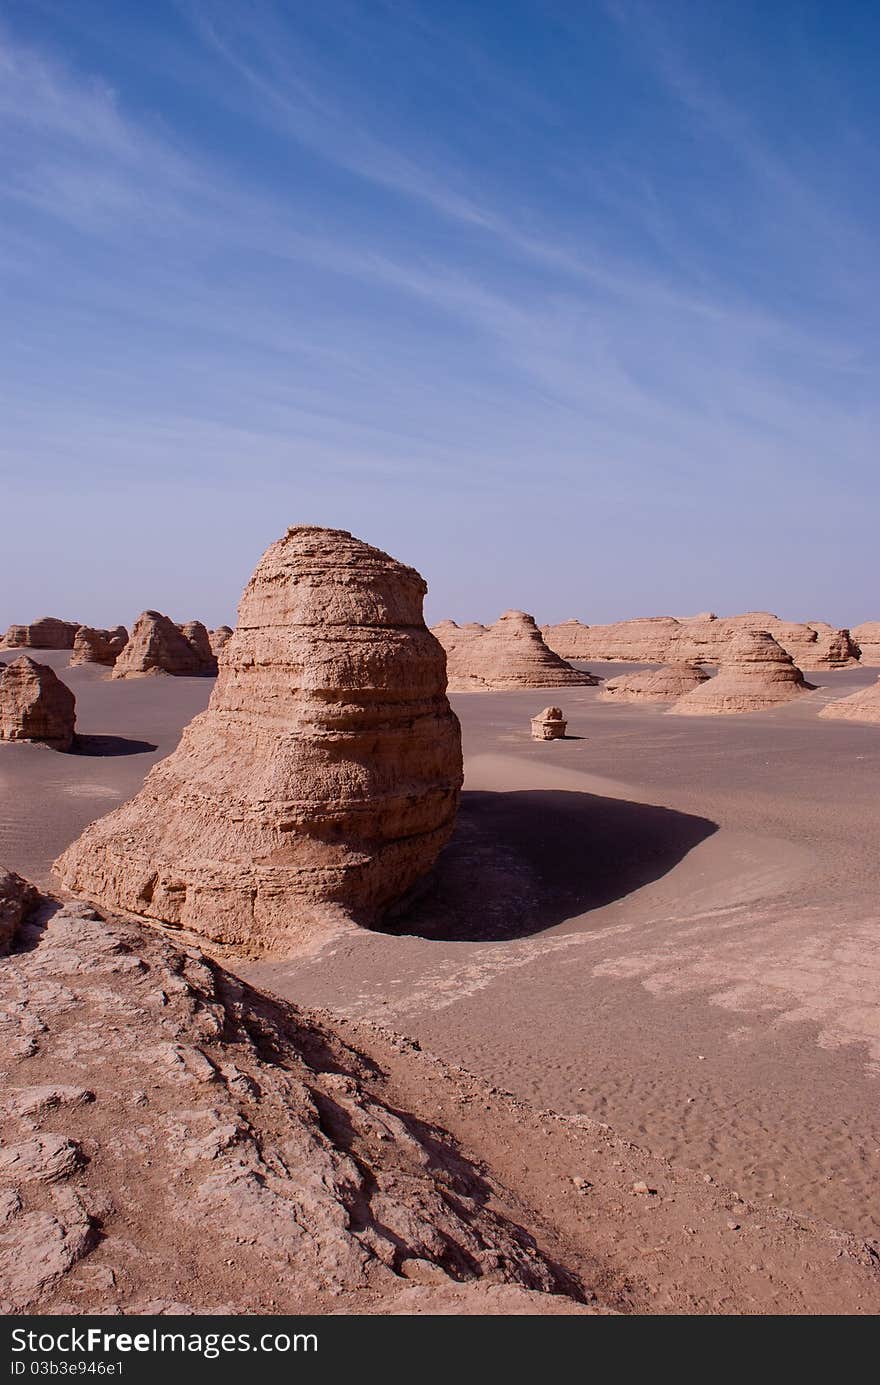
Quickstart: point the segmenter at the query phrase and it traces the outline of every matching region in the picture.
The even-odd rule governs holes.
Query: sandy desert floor
[[[459,827],[423,900],[381,934],[352,930],[307,958],[239,966],[249,980],[287,999],[388,1026],[538,1107],[598,1118],[624,1137],[679,1165],[699,1169],[752,1200],[769,1199],[870,1238],[880,1232],[880,1102],[880,924],[878,894],[880,728],[816,720],[820,706],[876,679],[875,669],[810,676],[819,691],[782,710],[743,717],[678,720],[657,707],[613,706],[588,688],[565,691],[570,739],[532,743],[527,719],[551,699],[544,693],[464,694],[453,697],[465,736],[466,782]],[[52,859],[88,822],[128,797],[209,697],[211,680],[164,678],[114,682],[94,667],[64,674],[76,694],[83,754],[62,755],[31,745],[0,746],[0,861],[46,886]],[[63,671],[68,655],[41,651],[35,656]]]

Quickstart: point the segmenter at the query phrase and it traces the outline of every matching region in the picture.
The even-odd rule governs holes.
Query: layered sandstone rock
[[[69,666],[91,663],[95,663],[110,667],[114,666],[128,639],[128,631],[120,625],[113,630],[107,630],[81,626],[76,633]]]
[[[26,647],[38,649],[72,649],[77,631],[80,627],[78,622],[69,622],[50,617],[43,617],[29,625],[11,625],[0,642],[1,648],[15,648]]]
[[[65,751],[71,749],[75,727],[75,697],[49,666],[38,663],[27,656],[21,656],[3,669],[0,679],[0,741],[41,741],[56,750]]]
[[[752,612],[721,618],[709,611],[689,618],[655,617],[625,621],[610,625],[586,626],[575,620],[542,628],[548,644],[565,658],[583,660],[605,660],[613,662],[666,663],[697,662],[720,664],[726,660],[728,651],[744,630],[761,629],[768,631],[801,668],[818,669],[846,667],[855,661],[856,651],[849,632],[819,622],[807,624],[783,621],[770,612]]]
[[[859,651],[859,662],[871,666],[880,666],[880,621],[868,621],[852,628],[851,632],[852,638]]]
[[[22,922],[37,903],[38,893],[34,887],[15,873],[0,867],[0,956],[8,953]]]
[[[213,675],[217,673],[217,658],[212,646],[208,630],[203,623],[196,621],[191,621],[179,626],[180,630],[198,657],[202,672]]]
[[[709,676],[698,664],[681,662],[653,669],[621,675],[605,682],[600,697],[605,700],[620,702],[673,702],[707,681]]]
[[[564,739],[566,734],[567,722],[561,709],[557,707],[547,707],[536,716],[532,718],[530,724],[532,738],[543,741],[559,739]]]
[[[207,640],[207,633],[201,624],[193,621],[191,628],[198,627],[198,645],[194,644],[170,618],[160,613],[148,610],[140,615],[133,626],[130,637],[116,661],[113,672],[115,678],[138,677],[163,674],[182,676],[206,676],[216,671],[216,663]]]
[[[794,700],[810,688],[791,658],[766,630],[742,630],[740,637],[730,645],[717,675],[694,688],[678,700],[669,710],[671,715],[706,715],[750,712],[768,709]]]
[[[231,638],[233,634],[232,628],[227,625],[222,625],[213,630],[209,631],[209,639],[212,652],[216,658]]]
[[[850,695],[828,703],[820,712],[819,716],[824,718],[849,720],[868,723],[880,723],[880,680],[866,688],[860,689]]]
[[[575,669],[546,645],[533,617],[520,611],[508,611],[490,627],[473,626],[459,627],[452,622],[444,622],[432,629],[446,650],[450,691],[494,690],[595,685],[598,680],[590,673]]]
[[[137,798],[90,827],[56,864],[64,884],[103,904],[187,928],[219,943],[254,952],[282,952],[342,917],[369,924],[407,893],[432,865],[452,831],[462,778],[460,729],[445,696],[445,660],[442,648],[425,627],[421,607],[426,587],[418,573],[342,531],[298,526],[267,550],[242,596],[236,633],[226,646],[208,708],[185,729],[178,750],[152,770]]]

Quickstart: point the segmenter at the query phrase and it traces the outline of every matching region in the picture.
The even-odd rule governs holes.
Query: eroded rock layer
[[[743,630],[739,638],[729,648],[717,675],[695,687],[674,703],[668,712],[678,715],[708,715],[744,713],[768,709],[791,701],[811,689],[792,659],[766,630]]]
[[[376,1066],[338,1034],[330,1018],[299,1011],[254,992],[192,949],[182,950],[151,930],[73,904],[40,920],[26,950],[0,960],[4,1006],[0,1016],[0,1107],[4,1130],[0,1168],[0,1311],[91,1311],[100,1313],[334,1311],[348,1294],[374,1312],[418,1284],[460,1296],[464,1312],[490,1311],[493,1285],[555,1296],[578,1286],[543,1255],[532,1236],[497,1207],[503,1194],[491,1174],[464,1159],[445,1132],[408,1114],[396,1092],[383,1101]]]
[[[167,674],[179,676],[204,676],[216,673],[216,660],[210,649],[205,627],[196,621],[189,627],[179,627],[168,617],[158,612],[147,610],[140,615],[133,626],[130,637],[115,662],[113,677],[120,678]],[[185,629],[193,629],[196,640],[195,644],[185,633]]]
[[[854,641],[860,652],[860,663],[872,666],[880,666],[880,621],[867,621],[853,628],[851,632]]]
[[[506,690],[520,688],[548,688],[595,685],[598,680],[590,673],[575,669],[547,646],[533,618],[524,612],[508,611],[489,628],[476,625],[459,627],[453,622],[446,620],[432,629],[446,650],[450,691]]]
[[[78,622],[70,622],[50,617],[43,617],[28,625],[11,625],[0,642],[0,648],[17,648],[26,647],[38,649],[72,649],[77,631],[80,627]]]
[[[128,640],[128,633],[125,627],[116,627],[113,631],[82,626],[76,631],[70,662],[70,666],[92,663],[113,667]]]
[[[698,664],[682,662],[643,671],[624,674],[605,681],[599,698],[617,702],[672,702],[708,680],[709,676]]]
[[[20,656],[4,668],[0,674],[0,740],[42,742],[57,750],[68,751],[72,745],[75,727],[75,697],[50,666],[38,663],[28,656]]]
[[[728,652],[745,630],[762,629],[768,631],[800,668],[817,670],[847,667],[857,661],[857,647],[848,630],[835,628],[822,622],[808,623],[787,622],[768,612],[753,612],[723,618],[707,613],[684,619],[663,616],[629,620],[614,624],[587,626],[576,620],[541,627],[548,646],[567,659],[670,664],[686,662],[724,663]]]
[[[832,701],[822,708],[819,714],[822,718],[849,720],[867,723],[880,723],[880,680],[866,688],[860,689],[848,696]]]
[[[341,531],[299,526],[269,548],[244,592],[235,633],[222,652],[219,676],[207,709],[185,729],[178,750],[152,770],[136,798],[89,828],[56,863],[63,883],[97,902],[195,931],[216,943],[250,951],[283,951],[343,917],[367,924],[404,896],[432,865],[452,831],[462,778],[460,728],[445,696],[445,655],[421,617],[426,585],[418,573]]]

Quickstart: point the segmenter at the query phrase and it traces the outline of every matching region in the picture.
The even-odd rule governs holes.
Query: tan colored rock
[[[266,551],[242,597],[236,633],[226,646],[208,708],[185,729],[178,750],[152,770],[137,798],[91,826],[56,863],[65,886],[105,905],[189,929],[221,944],[252,952],[283,952],[341,917],[369,924],[405,895],[430,868],[452,832],[462,777],[460,729],[446,699],[444,650],[423,625],[422,602],[427,587],[417,572],[340,530],[296,526]]]
[[[767,631],[743,629],[739,638],[729,646],[718,674],[685,694],[668,710],[671,715],[709,715],[743,713],[768,709],[793,700],[811,689],[791,658]]]
[[[195,645],[169,617],[154,611],[145,611],[136,620],[129,639],[117,659],[113,671],[113,678],[139,677],[166,674],[181,676],[206,676],[217,670],[207,639],[207,631],[196,621],[191,626],[204,633],[204,644],[199,634],[199,645]],[[205,653],[206,643],[208,664]]]
[[[113,631],[81,626],[76,633],[69,666],[94,663],[110,667],[114,666],[118,657],[128,640],[128,633],[125,627],[116,627]]]
[[[216,658],[235,632],[227,625],[222,625],[213,630],[209,631],[209,638],[211,650]]]
[[[4,1136],[0,1159],[0,1312],[57,1311],[74,1296],[79,1311],[136,1314],[139,1305],[168,1299],[169,1289],[196,1297],[183,1312],[341,1311],[360,1300],[374,1313],[410,1283],[438,1293],[509,1284],[533,1291],[537,1299],[578,1289],[566,1271],[555,1268],[520,1222],[530,1211],[509,1212],[502,1182],[485,1166],[477,1167],[442,1129],[429,1100],[445,1070],[421,1071],[419,1054],[391,1054],[410,1081],[392,1078],[347,1038],[331,1016],[301,1011],[253,990],[191,949],[184,951],[153,931],[70,904],[47,919],[37,946],[3,961],[4,998],[10,1007],[0,1058],[0,1099]],[[45,1074],[63,1073],[64,1086],[47,1084]]]
[[[530,720],[532,738],[543,741],[559,739],[564,739],[566,735],[567,722],[561,709],[557,707],[548,707]]]
[[[79,622],[69,622],[50,617],[43,617],[29,625],[11,625],[0,642],[0,648],[72,649],[77,631],[80,627]]]
[[[202,672],[213,675],[217,673],[217,659],[212,647],[208,631],[204,624],[198,621],[192,621],[179,626],[180,630],[198,657]]]
[[[0,866],[0,956],[8,953],[22,922],[38,902],[39,896],[35,887],[14,872],[7,871]]]
[[[592,674],[575,669],[546,645],[532,616],[518,611],[508,611],[490,627],[473,626],[459,627],[452,622],[444,622],[432,629],[446,650],[450,691],[478,691],[541,687],[592,686],[598,681]]]
[[[600,699],[618,702],[673,702],[708,680],[709,676],[698,664],[681,662],[653,669],[625,674],[606,681],[600,694]]]
[[[871,666],[880,666],[880,621],[868,621],[852,628],[851,633],[852,638],[859,651],[859,661],[863,664]]]
[[[27,656],[21,656],[4,668],[0,677],[0,741],[40,741],[57,750],[66,751],[71,748],[75,727],[75,697],[49,666],[38,663]]]
[[[878,682],[858,690],[850,695],[828,703],[818,714],[822,718],[849,720],[867,723],[880,723],[880,679]]]

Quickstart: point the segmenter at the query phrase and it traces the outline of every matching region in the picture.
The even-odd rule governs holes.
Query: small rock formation
[[[852,638],[859,651],[859,661],[863,664],[871,666],[880,666],[880,621],[867,621],[853,628],[851,632]]]
[[[228,625],[222,625],[213,630],[209,631],[209,638],[211,650],[216,658],[231,638],[234,632]]]
[[[50,617],[43,617],[29,625],[11,625],[0,642],[0,647],[7,649],[25,647],[40,649],[72,649],[77,631],[80,627],[79,622],[69,622]]]
[[[216,662],[210,648],[204,626],[195,621],[185,628],[195,631],[198,643],[194,644],[170,618],[160,613],[148,610],[142,613],[135,622],[129,639],[116,661],[113,671],[113,678],[138,677],[163,674],[182,676],[205,676],[216,672]]]
[[[449,691],[477,691],[595,685],[598,680],[590,673],[575,669],[546,645],[532,616],[519,611],[508,611],[490,628],[474,625],[459,627],[449,620],[431,629],[446,649]]]
[[[128,633],[125,627],[120,626],[112,630],[97,629],[92,627],[81,626],[76,633],[69,666],[94,663],[110,667],[114,666],[118,657],[128,640]]]
[[[866,688],[862,688],[848,696],[830,702],[819,712],[819,716],[824,718],[850,720],[867,723],[880,723],[880,680]]]
[[[59,679],[51,667],[36,662],[28,656],[21,656],[5,667],[0,675],[0,741],[35,741],[42,742],[59,751],[69,751],[73,742],[75,726],[75,696]]]
[[[606,681],[600,694],[600,699],[618,702],[673,702],[694,688],[708,681],[709,676],[697,663],[681,662],[662,666],[661,668],[625,674]]]
[[[259,993],[190,949],[182,950],[157,933],[70,903],[34,927],[33,947],[0,962],[6,1003],[0,1052],[0,1107],[4,1136],[0,1162],[0,1312],[63,1312],[72,1300],[80,1311],[137,1314],[168,1303],[170,1293],[199,1295],[184,1312],[383,1311],[415,1288],[430,1299],[454,1292],[464,1312],[487,1311],[493,1286],[519,1288],[526,1300],[520,1311],[539,1311],[546,1295],[577,1313],[580,1289],[573,1275],[555,1267],[519,1222],[533,1213],[515,1206],[491,1170],[476,1166],[440,1127],[430,1097],[446,1070],[374,1036],[386,1068],[389,1056],[404,1079],[393,1078],[345,1036],[332,1016],[300,1010]]]
[[[739,638],[730,645],[717,675],[695,687],[679,699],[669,710],[670,715],[709,715],[742,713],[763,710],[789,702],[811,689],[792,659],[765,629],[742,630]]]
[[[531,719],[531,735],[533,739],[544,741],[559,739],[564,739],[566,734],[567,722],[561,709],[557,707],[548,707]]]
[[[0,865],[0,956],[8,953],[21,924],[28,914],[35,906],[39,898],[37,890],[28,882],[14,872],[7,871]]]
[[[227,645],[207,710],[186,728],[177,751],[153,769],[135,799],[93,824],[56,864],[65,886],[105,905],[193,930],[219,944],[254,952],[283,952],[343,918],[369,923],[405,896],[431,866],[452,832],[462,779],[460,728],[446,698],[444,650],[423,625],[422,602],[427,587],[417,572],[340,530],[295,526],[263,556],[242,598],[236,632]]]

